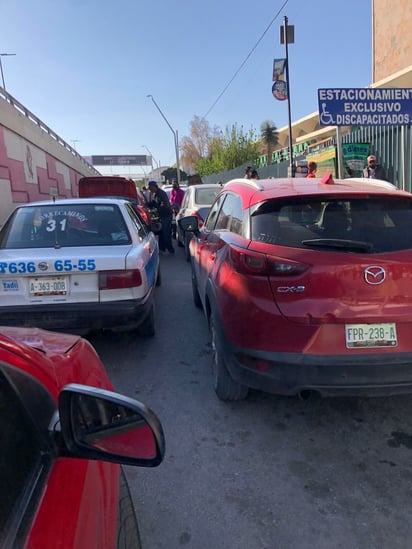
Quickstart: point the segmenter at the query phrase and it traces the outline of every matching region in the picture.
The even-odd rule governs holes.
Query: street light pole
[[[152,95],[151,96],[150,94],[146,96],[151,99],[153,103],[165,121],[172,132],[174,137],[175,151],[176,157],[177,179],[178,184],[180,185],[180,171],[179,152],[178,131],[173,129],[166,117],[160,108],[155,100]]]
[[[3,68],[1,60],[2,55],[3,56],[14,56],[17,54],[11,53],[0,53],[0,70],[2,79],[3,89],[6,90],[5,82],[4,77]]]
[[[288,46],[289,43],[294,43],[294,26],[288,25],[288,20],[287,16],[284,16],[283,28],[281,26],[281,43],[285,43],[286,65],[286,80],[287,92],[288,114],[289,143],[289,150],[290,176],[293,177],[295,176],[294,162],[293,155],[293,138],[292,133],[291,110],[290,87],[290,73],[289,69]]]
[[[145,145],[142,145],[143,149],[144,147],[150,155],[152,159],[152,161],[154,160],[157,166],[157,168],[160,168],[160,164],[153,155],[149,148]]]

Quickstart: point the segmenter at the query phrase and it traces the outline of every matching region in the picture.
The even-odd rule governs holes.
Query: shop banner
[[[286,59],[274,59],[273,64],[273,74],[272,81],[275,82],[279,80],[285,80]]]

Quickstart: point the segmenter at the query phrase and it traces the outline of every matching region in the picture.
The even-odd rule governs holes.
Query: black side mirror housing
[[[152,467],[159,465],[163,459],[165,451],[165,440],[163,430],[160,422],[156,415],[145,405],[138,401],[117,393],[84,385],[74,384],[69,384],[62,389],[59,396],[59,409],[60,423],[64,448],[63,453],[65,457],[72,457],[106,461],[129,465]]]
[[[199,231],[199,227],[198,218],[195,216],[186,216],[178,220],[179,227],[184,231],[191,232],[192,232],[196,235]]]

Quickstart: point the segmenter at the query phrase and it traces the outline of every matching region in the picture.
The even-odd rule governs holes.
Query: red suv
[[[225,400],[246,398],[249,388],[287,395],[318,393],[322,395],[387,395],[412,392],[412,194],[400,190],[386,182],[335,180],[327,176],[322,179],[302,179],[234,180],[226,184],[214,202],[203,227],[199,230],[197,217],[186,217],[179,221],[180,228],[194,233],[190,246],[194,303],[205,310],[212,338],[214,383],[218,397]]]
[[[137,212],[141,217],[145,224],[157,235],[160,230],[160,222],[156,210],[150,209],[143,193],[136,185],[134,181],[130,178],[118,176],[89,176],[83,177],[79,180],[79,198],[100,197],[123,198],[132,202]]]

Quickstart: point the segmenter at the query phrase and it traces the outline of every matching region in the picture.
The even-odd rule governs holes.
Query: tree
[[[270,120],[265,120],[261,125],[261,139],[263,143],[266,147],[267,155],[267,163],[271,165],[272,154],[275,147],[279,142],[278,138],[278,134],[276,126],[274,122]]]
[[[259,144],[256,138],[255,130],[252,128],[245,133],[243,127],[239,128],[235,124],[230,127],[226,127],[225,132],[215,137],[209,141],[209,155],[205,158],[200,159],[196,164],[196,168],[200,175],[207,175],[225,170],[229,170],[248,162],[254,163],[259,154]]]
[[[210,153],[210,143],[219,135],[219,129],[216,127],[212,129],[205,118],[197,116],[194,117],[190,124],[190,136],[185,136],[181,139],[180,146],[180,158],[183,165],[192,171],[195,169],[196,164],[200,159],[204,159],[208,157]]]

